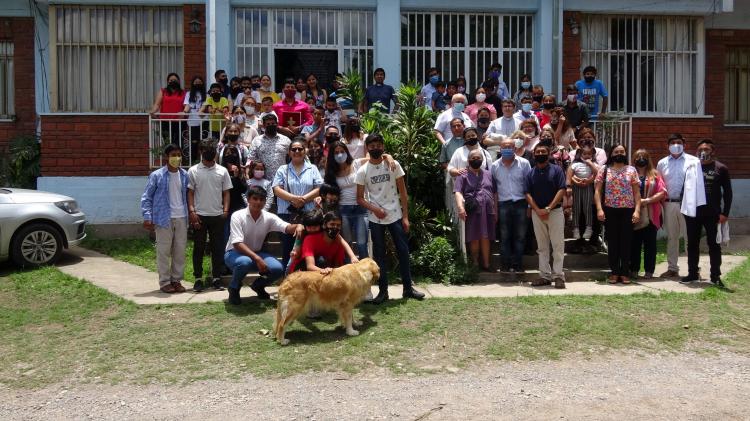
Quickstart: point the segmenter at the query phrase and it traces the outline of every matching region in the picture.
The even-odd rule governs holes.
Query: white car
[[[0,188],[0,261],[10,259],[20,267],[36,267],[55,263],[59,258],[63,249],[80,243],[86,237],[85,230],[86,218],[73,198],[55,193],[12,188]]]

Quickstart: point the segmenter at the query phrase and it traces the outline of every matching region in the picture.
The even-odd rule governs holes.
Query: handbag
[[[650,206],[648,205],[645,206],[641,205],[640,208],[640,219],[638,223],[634,224],[633,229],[636,230],[640,230],[647,227],[650,223]],[[644,192],[644,196],[647,198],[651,196],[654,188],[654,183],[648,183],[647,177],[644,181],[645,187]]]

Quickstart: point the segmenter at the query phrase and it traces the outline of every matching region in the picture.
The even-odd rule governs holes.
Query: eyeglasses
[[[304,150],[304,148],[297,147],[295,148],[291,148],[290,151],[293,152],[303,152]]]

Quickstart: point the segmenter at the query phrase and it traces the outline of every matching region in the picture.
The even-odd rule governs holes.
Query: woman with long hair
[[[573,149],[577,149],[578,145],[577,144],[574,130],[570,126],[565,116],[563,107],[552,108],[550,112],[550,121],[543,128],[544,130],[548,128],[552,130],[555,136],[556,143],[564,147],[569,150]]]
[[[343,141],[347,146],[352,157],[356,159],[364,158],[366,155],[365,144],[366,134],[362,131],[359,118],[355,117],[350,117],[346,123],[343,137]]]
[[[155,117],[161,119],[161,138],[182,147],[181,142],[182,132],[181,115],[184,111],[184,106],[185,92],[181,87],[179,74],[174,73],[169,73],[167,77],[167,85],[158,91],[151,109],[150,114]]]
[[[313,73],[309,73],[305,80],[307,89],[306,90],[306,100],[310,98],[314,99],[314,107],[323,107],[325,104],[327,98],[327,94],[326,90],[320,87],[318,83],[318,79]]]
[[[630,258],[630,267],[631,277],[637,277],[641,266],[641,250],[643,252],[644,279],[651,279],[655,270],[656,260],[656,241],[657,231],[661,228],[662,222],[661,214],[662,210],[661,203],[666,197],[666,187],[663,180],[654,167],[649,153],[644,149],[638,149],[633,156],[633,162],[638,173],[641,198],[640,207],[640,222],[633,227],[633,237]]]
[[[204,120],[200,111],[206,98],[206,89],[205,82],[202,76],[197,75],[192,78],[189,91],[185,97],[183,103],[184,107],[183,112],[189,115],[187,123],[189,129],[188,134],[190,145],[190,156],[188,162],[191,162],[199,158],[198,151],[199,146],[204,137],[208,137],[208,122]]]

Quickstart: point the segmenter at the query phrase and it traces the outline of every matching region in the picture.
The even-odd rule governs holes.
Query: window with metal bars
[[[148,110],[153,102],[155,93],[166,84],[167,74],[173,72],[183,76],[183,8],[175,7],[87,6],[71,5],[50,5],[50,46],[52,110],[68,112],[140,112]],[[182,80],[183,87],[187,81]]]
[[[11,42],[0,42],[0,119],[12,119],[15,113],[14,108],[14,85],[13,80],[14,76],[13,63],[13,54],[14,44]]]
[[[581,32],[581,69],[591,65],[598,69],[598,76],[609,90],[609,110],[638,114],[693,114],[702,113],[704,100],[703,87],[703,53],[698,46],[703,44],[703,23],[702,18],[666,16],[617,16],[589,15],[584,17]]]
[[[407,12],[401,14],[401,81],[415,80],[421,83],[426,83],[428,69],[433,66],[439,68],[443,80],[454,80],[460,76],[466,77],[467,88],[472,91],[484,81],[491,65],[498,62],[503,65],[503,78],[512,93],[519,87],[520,74],[532,73],[533,30],[532,17],[528,15],[507,15],[477,13]]]
[[[738,48],[729,47],[726,54],[725,75],[725,102],[724,106],[725,122],[729,124],[741,124],[745,125],[750,124],[750,47]]]

